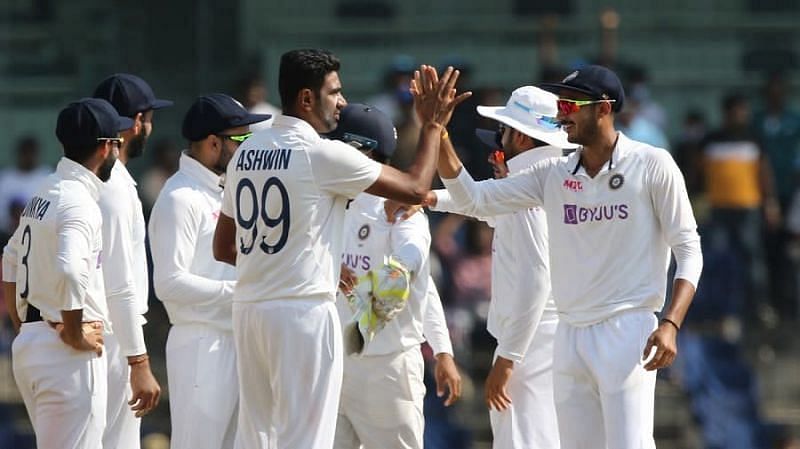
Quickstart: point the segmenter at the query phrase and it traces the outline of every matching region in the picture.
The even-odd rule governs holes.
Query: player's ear
[[[315,96],[313,91],[309,88],[305,88],[300,91],[298,95],[299,97],[299,105],[302,110],[307,111],[311,111],[313,108],[315,100]]]
[[[601,116],[610,115],[612,112],[613,107],[613,103],[612,103],[608,101],[605,101],[600,103],[596,106],[598,106],[597,110],[599,111],[599,115]]]
[[[143,120],[144,117],[142,112],[138,112],[133,118],[134,122],[134,126],[133,128],[134,134],[138,134],[137,135],[141,132],[144,125]]]

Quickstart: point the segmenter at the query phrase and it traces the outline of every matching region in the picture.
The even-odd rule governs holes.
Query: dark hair
[[[299,92],[304,89],[309,88],[318,95],[328,73],[338,71],[340,67],[340,62],[332,53],[326,50],[314,49],[298,49],[282,54],[279,72],[279,91],[283,110],[288,111],[293,107]]]
[[[98,146],[88,147],[70,147],[64,146],[63,149],[65,157],[77,163],[81,164],[86,161],[95,154],[101,144],[96,145]]]
[[[747,98],[743,95],[737,92],[733,93],[730,93],[724,96],[721,104],[723,112],[730,112],[734,108],[743,105],[747,104]]]

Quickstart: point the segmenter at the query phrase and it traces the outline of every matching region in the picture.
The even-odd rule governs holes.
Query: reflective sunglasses
[[[537,125],[542,128],[550,130],[556,130],[561,126],[559,121],[554,117],[543,116],[539,116],[532,108],[525,105],[515,100],[512,104],[516,107],[536,116],[535,119]]]
[[[112,144],[116,144],[120,147],[124,142],[124,138],[122,137],[100,137],[95,140],[98,142],[111,142]]]
[[[242,143],[254,134],[251,132],[247,132],[247,133],[236,135],[231,135],[217,134],[217,136],[223,139],[227,138],[240,144]]]
[[[557,107],[560,114],[565,115],[571,114],[579,111],[582,106],[596,104],[605,102],[612,103],[617,101],[612,99],[590,100],[578,100],[559,98],[557,101]]]

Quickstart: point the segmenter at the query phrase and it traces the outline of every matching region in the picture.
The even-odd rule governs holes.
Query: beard
[[[110,178],[113,167],[117,160],[117,158],[113,151],[110,151],[108,155],[98,169],[97,177],[103,182],[107,182]]]
[[[147,138],[143,131],[137,135],[130,138],[127,149],[128,153],[128,157],[132,159],[139,157],[144,153],[145,146]]]

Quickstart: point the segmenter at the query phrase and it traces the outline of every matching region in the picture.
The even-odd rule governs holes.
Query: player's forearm
[[[414,160],[407,171],[410,191],[412,197],[407,199],[415,200],[410,204],[420,204],[425,197],[425,194],[429,191],[436,171],[436,162],[438,157],[440,145],[440,136],[444,127],[435,123],[434,122],[425,123],[420,131],[419,141],[417,147],[417,152]]]
[[[143,333],[142,322],[142,318],[138,311],[136,296],[130,291],[107,295],[109,315],[113,328],[114,333],[119,343],[121,352],[124,357],[145,354],[147,351]]]
[[[75,310],[62,310],[61,315],[63,330],[61,330],[60,335],[63,341],[70,346],[77,348],[83,338],[83,330],[82,325],[83,309],[77,309]]]
[[[4,302],[13,326],[16,332],[18,332],[21,325],[21,321],[18,315],[16,307],[16,283],[3,281],[3,286]]]
[[[668,308],[662,314],[662,319],[667,319],[679,327],[681,327],[693,299],[695,292],[695,287],[688,281],[684,279],[674,279],[672,297]]]
[[[457,155],[449,137],[441,139],[440,149],[437,166],[440,177],[444,179],[451,179],[457,177],[463,166]]]
[[[154,270],[154,286],[156,294],[162,302],[180,305],[207,306],[229,304],[232,300],[235,281],[229,280],[219,280],[211,279],[185,272],[171,272],[167,270]]]
[[[234,266],[236,265],[237,248],[236,247],[236,225],[232,218],[222,213],[219,218],[213,240],[213,252],[214,258],[218,261],[224,262]]]

